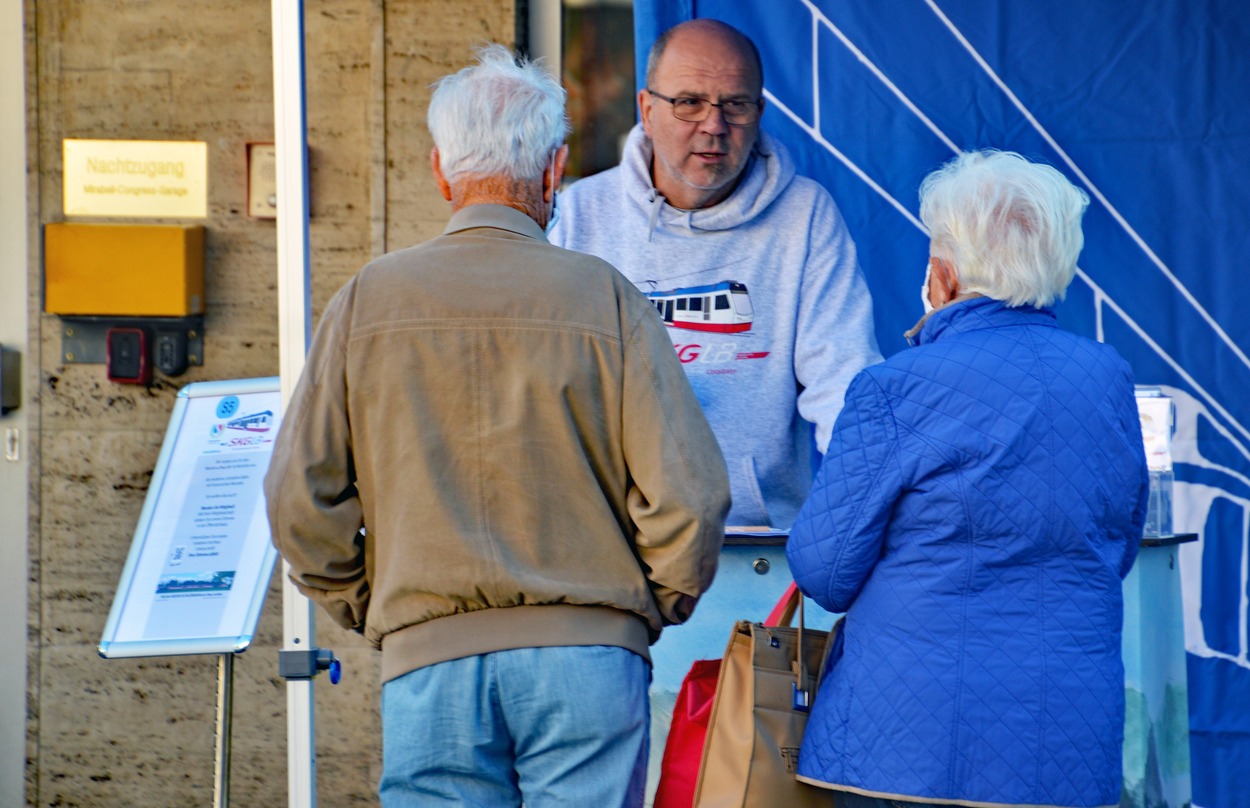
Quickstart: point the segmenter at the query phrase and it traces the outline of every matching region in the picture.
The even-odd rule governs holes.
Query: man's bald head
[[[657,81],[657,71],[664,53],[674,38],[681,38],[689,36],[712,39],[739,51],[745,59],[755,67],[758,83],[757,90],[763,91],[763,68],[759,50],[751,39],[736,28],[726,23],[712,19],[693,19],[674,26],[661,33],[652,46],[649,53],[645,78],[648,86],[654,86]]]

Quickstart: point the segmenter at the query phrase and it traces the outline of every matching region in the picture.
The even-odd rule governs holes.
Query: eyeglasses
[[[713,107],[720,109],[725,122],[732,125],[747,125],[757,122],[760,116],[761,105],[759,101],[740,100],[733,99],[717,103],[705,99],[693,97],[669,97],[648,89],[649,94],[671,104],[674,116],[679,120],[690,122],[702,122],[708,118]]]

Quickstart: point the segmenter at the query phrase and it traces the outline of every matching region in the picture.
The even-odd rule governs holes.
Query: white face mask
[[[923,308],[926,315],[931,312],[934,308],[930,301],[929,288],[931,273],[931,261],[926,262],[924,280],[921,289],[921,296]]]
[[[547,222],[545,227],[545,231],[549,232],[556,220],[557,212],[557,208],[556,201],[557,191],[555,187],[555,161],[558,151],[552,153],[550,165],[550,176],[551,198],[547,212]]]

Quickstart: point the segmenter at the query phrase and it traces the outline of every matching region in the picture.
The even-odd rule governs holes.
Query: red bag
[[[661,772],[652,808],[691,808],[698,780],[707,730],[718,681],[722,659],[695,660],[683,681],[674,706],[672,721],[661,764]],[[773,626],[791,620],[784,612],[798,586],[792,582],[763,624]]]
[[[662,760],[660,778],[653,804],[654,808],[691,808],[698,779],[703,747],[720,671],[722,659],[695,660],[683,681],[675,703],[672,720]]]

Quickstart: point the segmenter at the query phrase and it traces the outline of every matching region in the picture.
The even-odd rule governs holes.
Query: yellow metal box
[[[44,233],[45,272],[44,277],[45,311],[59,315],[180,317],[204,312],[204,230],[203,226],[58,223],[47,223]]]

